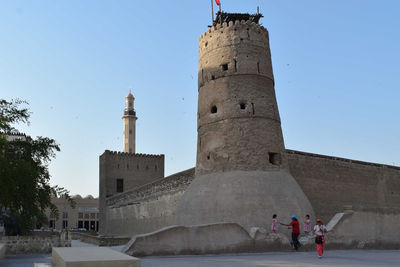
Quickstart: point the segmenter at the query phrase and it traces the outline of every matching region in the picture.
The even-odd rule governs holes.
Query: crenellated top
[[[205,83],[214,81],[223,77],[239,75],[257,75],[262,76],[274,82],[270,52],[268,31],[263,26],[251,21],[237,20],[212,27],[200,37],[199,44],[199,62],[198,85],[199,90],[203,87]]]
[[[199,39],[199,46],[200,54],[203,49],[211,50],[210,49],[214,48],[209,45],[215,45],[216,47],[223,46],[227,45],[227,42],[233,43],[237,43],[244,42],[242,43],[250,42],[254,44],[259,43],[259,45],[265,47],[267,44],[268,46],[269,38],[267,29],[260,25],[256,23],[249,21],[230,21],[228,25],[225,21],[222,25],[214,26],[207,30]],[[218,42],[211,42],[216,41]]]
[[[124,156],[135,157],[152,158],[163,158],[166,156],[163,154],[150,154],[132,153],[128,153],[124,152],[116,151],[105,150],[104,154],[102,155],[106,154],[116,156]]]

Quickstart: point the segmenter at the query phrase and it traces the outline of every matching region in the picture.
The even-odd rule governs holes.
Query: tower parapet
[[[265,76],[273,80],[272,66],[269,45],[269,38],[268,31],[262,26],[256,23],[242,20],[243,21],[230,21],[229,24],[225,22],[221,25],[214,26],[202,35],[199,40],[199,90],[207,82],[230,75],[257,74]],[[264,58],[259,58],[258,55],[264,55]]]

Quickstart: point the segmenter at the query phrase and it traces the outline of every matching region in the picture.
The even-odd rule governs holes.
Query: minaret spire
[[[130,87],[129,92],[129,93],[126,97],[126,105],[122,119],[123,119],[124,134],[123,143],[124,152],[129,153],[135,153],[135,139],[136,121],[138,118],[136,117],[136,113],[134,109],[134,101],[135,99],[131,92],[131,88]]]

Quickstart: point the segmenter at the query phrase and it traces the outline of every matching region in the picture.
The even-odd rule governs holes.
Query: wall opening
[[[207,160],[210,160],[210,153],[207,157]]]
[[[117,179],[116,182],[116,192],[119,193],[123,192],[124,183],[123,179]]]
[[[234,71],[237,72],[237,61],[235,58],[234,63]]]
[[[213,74],[211,77],[211,80],[215,80],[215,76]]]
[[[228,71],[228,64],[223,64],[221,65],[222,67],[222,71]]]
[[[268,155],[269,153],[269,162],[274,165],[281,165],[282,159],[281,160],[281,155],[278,153],[269,152]]]
[[[241,110],[245,110],[246,108],[246,104],[244,103],[240,103],[240,108]]]
[[[215,105],[211,107],[211,113],[213,114],[217,113],[217,108]]]
[[[257,62],[257,68],[259,74],[260,72],[260,62]]]
[[[252,107],[252,113],[254,116],[255,112],[255,108],[254,103],[251,103]]]

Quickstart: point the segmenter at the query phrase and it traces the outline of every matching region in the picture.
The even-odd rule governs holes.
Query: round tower
[[[127,95],[125,99],[126,101],[126,106],[124,111],[124,115],[122,116],[123,122],[124,131],[123,146],[124,150],[123,151],[127,153],[135,153],[135,139],[136,121],[138,118],[136,117],[136,113],[134,109],[134,101],[135,99],[130,90],[128,95]]]
[[[210,29],[199,38],[198,109],[198,131],[196,177],[183,196],[177,208],[175,224],[187,225],[221,222],[236,222],[248,228],[265,225],[275,213],[279,213],[280,217],[295,214],[312,214],[313,210],[306,196],[289,172],[275,92],[268,33],[265,28],[254,22],[241,20],[218,25]]]
[[[198,136],[196,174],[198,175],[221,171],[246,170],[275,170],[287,168],[287,164],[284,154],[284,147],[280,119],[274,89],[274,82],[268,36],[266,29],[253,22],[237,21],[211,29],[200,38],[199,47],[199,71],[198,124]]]

